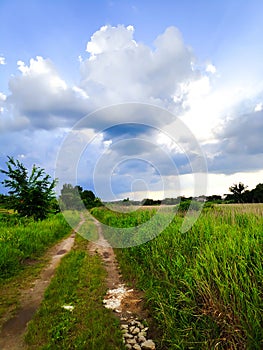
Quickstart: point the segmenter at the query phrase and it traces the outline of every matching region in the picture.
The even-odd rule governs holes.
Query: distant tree
[[[250,192],[251,202],[259,203],[263,203],[263,184],[261,183],[260,183],[251,191]]]
[[[19,215],[32,217],[36,220],[41,220],[46,218],[50,212],[54,209],[53,205],[55,200],[54,188],[56,184],[56,180],[51,180],[50,175],[46,174],[44,170],[34,165],[29,176],[28,171],[26,168],[20,161],[16,160],[12,157],[8,157],[8,161],[6,163],[8,169],[6,170],[0,169],[0,172],[8,176],[2,183],[5,187],[10,188],[9,193],[8,207],[15,210]]]
[[[75,210],[79,210],[83,209],[83,205],[88,209],[90,209],[94,207],[101,206],[102,204],[99,198],[97,198],[93,192],[89,190],[85,190],[80,186],[74,186],[74,187],[70,184],[64,184],[62,189],[61,190],[61,194],[59,199],[61,208],[64,210],[66,209]]]
[[[95,205],[95,202],[96,198],[94,193],[90,190],[85,190],[80,193],[80,194],[84,204],[87,209],[93,208],[94,207],[98,205]]]
[[[161,205],[162,201],[160,200],[147,199],[149,198],[145,199],[142,201],[142,203],[144,206],[148,206]]]
[[[78,210],[82,209],[83,204],[80,195],[80,191],[82,191],[82,187],[78,186],[73,187],[72,184],[64,184],[61,190],[61,194],[59,198],[60,205],[63,210]]]
[[[222,201],[222,197],[219,195],[210,195],[212,196],[207,196],[207,200],[208,202],[221,203]]]
[[[233,198],[235,202],[241,203],[244,202],[242,194],[243,194],[247,187],[241,182],[238,183],[240,184],[233,184],[230,188],[229,186],[229,190],[232,194],[232,198]]]

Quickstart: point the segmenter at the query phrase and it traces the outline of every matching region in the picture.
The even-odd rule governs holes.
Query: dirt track
[[[51,260],[47,267],[43,270],[40,276],[29,289],[23,291],[21,296],[20,307],[16,315],[3,324],[0,334],[0,350],[21,350],[26,348],[23,341],[23,336],[26,330],[27,323],[32,319],[33,315],[40,305],[44,295],[45,290],[48,286],[62,257],[72,249],[74,242],[75,232],[71,236],[65,239],[50,249],[47,253]],[[90,241],[89,248],[90,254],[99,254],[103,260],[105,268],[107,272],[107,285],[109,291],[117,289],[124,285],[121,280],[121,276],[113,249],[105,239],[102,234],[101,226],[99,222],[94,219],[95,224],[98,230],[99,238],[96,243]],[[113,309],[122,320],[129,318],[138,318],[142,319],[147,317],[147,312],[143,309],[142,300],[142,294],[132,289],[128,290],[124,287],[126,292],[120,295],[121,304],[117,310]],[[76,229],[76,233],[84,222],[84,218]]]

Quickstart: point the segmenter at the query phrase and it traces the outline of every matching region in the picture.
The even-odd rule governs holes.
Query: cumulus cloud
[[[118,103],[129,102],[139,102],[151,104],[165,108],[178,115],[188,107],[185,103],[187,96],[193,92],[193,83],[203,79],[202,74],[193,68],[194,55],[192,51],[184,42],[181,34],[177,28],[173,27],[168,28],[155,39],[153,48],[135,41],[133,26],[126,26],[120,25],[116,27],[108,25],[95,32],[87,44],[88,59],[79,59],[81,78],[79,84],[71,86],[63,79],[50,59],[45,59],[40,56],[30,59],[29,65],[19,59],[17,63],[19,74],[11,77],[9,84],[10,94],[7,98],[6,103],[9,108],[9,112],[13,114],[13,120],[7,124],[15,129],[28,127],[50,129],[58,127],[72,126],[78,120],[86,114],[98,108]],[[96,123],[91,121],[90,128],[100,128],[100,120],[96,119]],[[134,119],[143,122],[148,120],[141,114]],[[168,125],[172,120],[162,120],[159,116],[161,125]],[[127,116],[128,123],[134,121]],[[118,121],[124,122],[123,117]],[[109,114],[108,119],[112,118]]]
[[[134,29],[132,26],[125,27],[121,25],[116,27],[108,26],[104,26],[93,35],[87,46],[87,50],[90,55],[90,57],[82,63],[81,70],[82,77],[81,86],[94,101],[98,105],[104,104],[105,105],[130,101],[153,103],[159,106],[175,108],[174,96],[182,94],[180,83],[196,79],[196,73],[193,72],[191,63],[195,59],[191,49],[185,45],[179,30],[174,27],[167,28],[165,32],[157,37],[154,43],[154,49],[141,43],[135,41],[133,37]]]
[[[88,161],[90,175],[86,181],[92,182],[92,173],[98,159],[103,158],[102,167],[96,177],[97,181],[105,182],[105,175],[112,171],[112,164],[124,160],[123,164],[113,171],[113,186],[118,186],[123,178],[122,191],[127,191],[134,181],[138,180],[144,183],[150,179],[150,189],[156,191],[162,186],[158,170],[169,183],[169,188],[173,188],[177,174],[186,174],[192,171],[189,161],[182,150],[178,149],[173,142],[160,140],[160,132],[166,127],[168,134],[175,130],[175,143],[182,144],[192,162],[198,162],[195,151],[196,144],[190,135],[181,130],[176,121],[178,116],[183,114],[205,95],[209,93],[209,77],[215,70],[214,66],[208,66],[207,71],[194,68],[195,58],[191,48],[186,45],[179,30],[174,27],[170,27],[157,37],[152,48],[135,40],[133,27],[120,25],[116,27],[108,25],[101,28],[93,34],[86,46],[86,59],[83,54],[79,56],[80,82],[71,87],[61,75],[51,60],[40,56],[31,59],[28,64],[21,60],[17,62],[18,74],[10,78],[9,85],[10,94],[2,101],[8,112],[8,117],[0,119],[0,128],[16,135],[20,132],[25,139],[18,138],[25,146],[19,149],[18,144],[11,152],[25,155],[25,159],[35,159],[35,154],[41,155],[47,148],[55,154],[59,148],[58,143],[60,136],[54,136],[58,129],[69,129],[85,115],[92,113],[77,125],[78,135],[71,140],[84,145],[82,130],[92,130],[100,135],[98,143],[88,147]],[[65,174],[72,166],[72,158],[76,157],[72,141],[68,143],[70,154],[65,161]],[[35,143],[25,142],[28,130],[39,136],[43,142]],[[99,108],[115,104],[119,105],[112,108],[100,109]],[[125,161],[127,157],[142,159]],[[54,139],[46,135],[51,131]],[[85,174],[85,168],[83,164],[81,174]],[[151,164],[156,161],[156,170]],[[125,144],[124,139],[130,139]],[[134,176],[138,173],[139,179]],[[127,175],[132,174],[132,179]],[[85,180],[80,175],[81,181]],[[50,157],[54,162],[54,157]]]
[[[61,78],[50,60],[37,56],[36,59],[31,59],[28,66],[22,60],[17,61],[18,69],[21,73],[20,75],[11,77],[9,84],[9,88],[11,93],[7,98],[7,104],[12,107],[14,116],[13,125],[14,129],[18,126],[31,127],[36,128],[51,129],[62,126],[69,126],[75,120],[83,116],[88,110],[86,101],[87,99],[85,92],[81,95],[82,89],[67,86],[66,82]]]
[[[91,39],[87,44],[86,51],[90,53],[91,56],[90,59],[95,59],[96,55],[102,53],[121,50],[125,49],[132,48],[137,45],[133,39],[133,35],[134,29],[132,25],[125,27],[121,25],[114,27],[105,25],[101,27],[99,31],[95,32]]]

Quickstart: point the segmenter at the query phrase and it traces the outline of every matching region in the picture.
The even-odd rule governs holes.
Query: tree
[[[55,197],[54,190],[56,184],[56,180],[51,181],[51,177],[41,168],[34,165],[29,176],[28,171],[26,168],[20,161],[16,160],[12,157],[8,157],[8,161],[6,163],[8,170],[0,169],[0,172],[8,176],[2,183],[5,187],[9,188],[9,195],[10,195],[8,203],[9,208],[14,209],[19,215],[24,216],[32,217],[36,220],[42,220],[46,218],[51,211],[52,211]]]
[[[242,195],[245,190],[246,190],[247,186],[246,187],[243,183],[239,182],[239,184],[233,184],[233,186],[229,187],[229,190],[232,194],[233,199],[237,202],[240,203],[244,202],[243,201]]]
[[[75,210],[79,210],[83,209],[83,205],[88,209],[90,209],[94,207],[101,206],[102,204],[98,197],[97,199],[93,192],[89,190],[85,190],[80,186],[74,186],[74,187],[70,184],[64,184],[62,189],[61,190],[60,201],[60,205],[63,210],[70,210],[68,209]]]
[[[61,190],[60,201],[60,205],[62,209],[69,210],[81,210],[83,205],[81,199],[80,194],[79,192],[83,189],[79,186],[77,186],[73,187],[72,184],[64,184]]]
[[[261,183],[260,183],[255,187],[256,188],[252,190],[251,193],[252,200],[250,201],[257,203],[263,203],[263,184]]]

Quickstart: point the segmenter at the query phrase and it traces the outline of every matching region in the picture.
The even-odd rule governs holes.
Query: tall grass
[[[26,262],[31,259],[35,259],[45,251],[47,247],[51,245],[69,233],[71,229],[61,214],[54,215],[45,220],[37,222],[27,219],[20,218],[13,215],[7,214],[0,217],[1,230],[0,235],[0,280],[5,279],[15,274],[20,270],[21,270]]]
[[[262,316],[262,278],[263,274],[262,259],[262,245],[263,219],[261,214],[257,214],[255,210],[246,212],[243,207],[234,207],[227,206],[204,211],[193,227],[187,233],[181,233],[180,229],[183,218],[176,215],[173,221],[157,238],[142,245],[125,249],[118,249],[117,253],[124,275],[131,280],[136,280],[139,287],[143,289],[155,320],[162,333],[162,338],[159,342],[159,347],[165,349],[261,349],[263,345]]]

